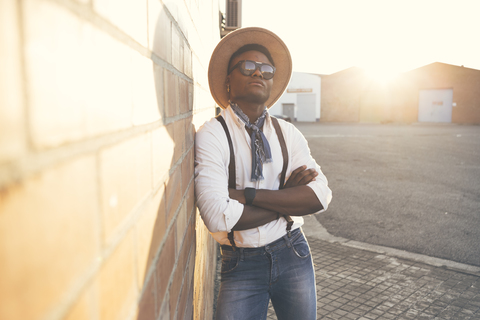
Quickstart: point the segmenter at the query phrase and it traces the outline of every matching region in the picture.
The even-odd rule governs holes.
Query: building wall
[[[322,116],[320,121],[343,122],[356,122],[360,121],[360,114],[359,103],[364,84],[364,77],[359,68],[352,67],[334,74],[326,76],[322,76],[321,107],[321,112]]]
[[[480,123],[480,70],[472,69],[440,63],[434,63],[403,74],[389,84],[380,84],[373,81],[359,68],[350,68],[331,75],[322,77],[322,121],[359,122],[397,122],[410,123],[418,121],[419,98],[420,90],[429,89],[453,89],[453,102],[457,104],[452,109],[452,123],[461,123],[465,124]]]
[[[453,103],[457,104],[452,109],[452,123],[461,123],[465,124],[480,123],[480,70],[473,69],[441,63],[433,63],[406,73],[401,76],[397,82],[397,95],[409,114],[406,119],[417,121],[418,117],[418,99],[420,90],[427,89],[453,89]]]
[[[194,137],[195,129],[214,114],[215,104],[209,93],[206,72],[210,55],[219,38],[218,1],[128,0],[2,0],[0,4],[0,313],[0,319],[208,319],[212,317],[216,248],[195,208],[193,181]]]
[[[309,120],[313,122],[320,118],[321,83],[321,79],[319,75],[297,72],[293,72],[291,80],[286,91],[274,105],[270,109],[270,113],[273,115],[283,115],[283,109],[282,104],[295,104],[295,118],[298,119],[299,115],[302,111],[302,106],[298,104],[297,97],[303,94],[315,94],[316,99],[315,104],[315,119]]]

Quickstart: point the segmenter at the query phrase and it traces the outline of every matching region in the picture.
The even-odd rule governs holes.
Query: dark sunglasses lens
[[[262,74],[264,78],[264,79],[268,80],[272,78],[274,75],[274,70],[272,66],[268,65],[262,65],[260,69]]]
[[[254,73],[257,68],[257,64],[253,61],[247,60],[241,64],[240,69],[241,73],[246,76],[250,76]],[[260,71],[265,79],[268,80],[272,78],[273,78],[274,73],[274,69],[271,65],[265,64],[258,64],[259,68],[260,66]]]
[[[249,75],[254,73],[256,68],[256,66],[254,62],[252,61],[246,60],[248,61],[244,61],[242,65],[243,68],[242,69],[246,71]]]

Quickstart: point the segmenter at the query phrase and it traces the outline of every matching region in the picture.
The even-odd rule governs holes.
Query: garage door
[[[315,108],[316,98],[316,94],[297,94],[297,121],[314,122],[316,121],[316,112]]]
[[[419,105],[418,122],[451,122],[452,114],[452,109],[453,89],[434,89],[430,90],[420,90]]]

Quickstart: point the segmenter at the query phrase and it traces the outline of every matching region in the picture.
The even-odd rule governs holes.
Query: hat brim
[[[276,69],[270,96],[265,105],[269,108],[281,97],[288,85],[292,72],[292,61],[290,53],[284,42],[274,33],[266,29],[255,27],[248,27],[235,30],[227,35],[219,42],[211,56],[208,71],[208,79],[211,93],[214,99],[220,107],[224,108],[228,107],[229,94],[226,89],[226,81],[228,65],[230,58],[238,49],[247,44],[258,44],[262,45],[268,49],[274,61]]]

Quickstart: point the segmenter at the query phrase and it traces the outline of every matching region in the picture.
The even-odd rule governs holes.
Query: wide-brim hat
[[[219,106],[223,108],[228,107],[229,94],[226,89],[226,80],[228,69],[228,64],[233,53],[246,44],[259,44],[267,48],[271,55],[276,69],[270,96],[265,105],[269,108],[279,99],[287,87],[292,73],[292,61],[290,53],[284,42],[275,34],[269,30],[257,27],[249,27],[235,30],[227,35],[219,42],[211,56],[208,71],[208,77],[211,94]]]

